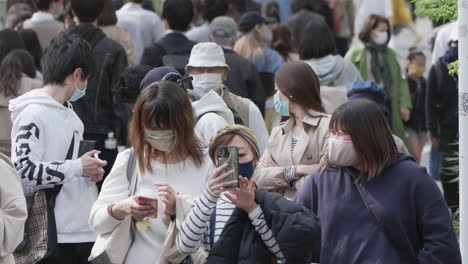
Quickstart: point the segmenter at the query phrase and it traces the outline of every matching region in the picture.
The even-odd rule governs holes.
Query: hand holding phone
[[[238,168],[238,148],[236,147],[220,147],[217,154],[218,160],[218,166],[223,166],[221,165],[227,164],[227,167],[223,170],[222,174],[226,173],[230,171],[234,171],[233,172],[230,176],[225,178],[222,182],[231,182],[236,181],[236,184],[228,187],[237,187],[239,183],[238,184],[239,179]]]
[[[155,218],[157,217],[158,202],[157,199],[153,199],[141,196],[138,196],[137,199],[137,203],[140,205],[146,205],[151,207],[151,208],[155,213],[151,216]]]

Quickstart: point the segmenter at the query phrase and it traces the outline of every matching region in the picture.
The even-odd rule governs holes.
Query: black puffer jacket
[[[93,58],[96,66],[94,74],[88,81],[86,95],[81,99],[73,103],[74,110],[80,118],[84,124],[86,134],[101,135],[104,137],[109,132],[114,132],[120,144],[126,144],[126,136],[127,120],[125,120],[125,114],[123,109],[127,109],[124,104],[120,102],[118,95],[118,83],[120,74],[127,66],[127,57],[125,51],[121,45],[105,36],[104,32],[98,28],[90,24],[82,24],[70,29],[67,34],[75,34],[89,42],[93,50]]]
[[[265,219],[268,226],[271,230],[288,264],[307,264],[312,262],[314,248],[320,248],[320,224],[318,218],[304,207],[298,205],[294,202],[286,199],[278,194],[261,190],[257,190],[255,200],[261,207],[264,213]],[[207,264],[232,264],[236,263],[243,264],[267,264],[271,263],[272,255],[264,244],[260,236],[253,227],[247,214],[242,209],[236,208],[224,229],[219,239],[214,245],[207,260]]]

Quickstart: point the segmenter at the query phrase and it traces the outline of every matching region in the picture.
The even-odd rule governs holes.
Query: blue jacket
[[[396,163],[383,171],[381,175],[370,181],[364,180],[357,184],[354,183],[359,176],[359,171],[350,167],[344,168],[327,168],[321,176],[316,173],[308,178],[296,196],[295,201],[312,210],[321,220],[322,232],[320,256],[320,263],[386,263],[390,264],[399,263],[433,263],[456,264],[462,263],[458,244],[447,205],[437,186],[427,173],[426,169],[417,165],[411,157],[401,154]],[[359,186],[367,203],[372,208],[373,213],[368,209],[357,187]],[[382,222],[381,227],[377,224],[376,217]]]

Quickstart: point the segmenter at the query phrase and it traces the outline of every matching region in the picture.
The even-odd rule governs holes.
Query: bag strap
[[[375,211],[370,205],[368,200],[366,199],[366,195],[367,191],[364,185],[358,183],[357,179],[354,179],[354,184],[356,187],[366,207],[371,213],[377,225],[384,233],[387,238],[390,242],[392,246],[396,251],[400,259],[401,263],[414,263],[414,261],[409,261],[409,260],[406,256],[406,250],[403,249],[404,245],[402,244],[397,243],[398,239],[395,238],[392,233],[388,231],[385,227],[384,223]],[[355,178],[354,175],[353,178]]]
[[[210,217],[209,224],[209,228],[210,248],[211,249],[213,248],[215,235],[216,223],[216,205]]]
[[[136,186],[136,182],[134,181],[133,180],[136,164],[136,157],[134,152],[133,149],[131,149],[128,162],[126,174],[128,182],[130,183],[130,195],[133,195],[135,192]]]

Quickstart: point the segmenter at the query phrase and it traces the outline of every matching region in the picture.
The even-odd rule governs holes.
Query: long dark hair
[[[336,109],[331,119],[329,127],[331,133],[336,132],[340,130],[350,135],[356,152],[358,156],[358,160],[361,171],[361,179],[367,172],[367,179],[371,180],[379,176],[384,169],[392,165],[397,158],[398,150],[389,125],[380,107],[372,101],[365,99],[359,99],[347,102]],[[331,165],[327,154],[321,163],[322,172]]]
[[[318,112],[325,113],[325,110],[321,100],[319,79],[313,69],[307,64],[303,62],[290,62],[284,64],[277,73],[275,79],[278,89],[292,101],[307,110],[313,110]]]
[[[98,23],[98,26],[109,26],[117,24],[118,20],[118,19],[116,15],[116,9],[113,1],[111,0],[104,0],[104,8],[100,15],[99,15],[97,23]]]
[[[29,53],[33,56],[35,65],[38,70],[42,69],[41,68],[41,64],[40,66],[42,55],[43,57],[43,51],[40,44],[38,37],[35,31],[31,29],[23,29],[18,31],[20,35],[24,42],[25,46]]]
[[[0,30],[0,63],[9,52],[16,49],[21,49],[26,50],[25,45],[22,39],[17,31],[10,29],[2,29],[4,30]]]
[[[289,58],[291,53],[295,53],[296,51],[296,45],[293,38],[292,34],[288,27],[284,24],[279,24],[275,26],[274,26],[272,31],[273,35],[272,44],[271,43],[272,48],[278,52],[283,58],[287,62]]]
[[[129,140],[135,152],[139,165],[140,170],[152,172],[151,161],[155,156],[162,155],[165,159],[165,153],[153,148],[145,139],[144,133],[145,129],[171,129],[176,135],[176,142],[174,148],[176,155],[179,160],[183,160],[187,156],[191,157],[197,166],[202,165],[203,155],[200,141],[196,137],[194,132],[195,122],[192,107],[189,99],[184,89],[175,83],[168,81],[160,81],[154,83],[143,90],[134,107],[134,113],[130,124],[129,135]]]
[[[27,51],[23,50],[13,50],[4,58],[0,65],[0,93],[5,97],[14,97],[18,96],[18,91],[21,83],[22,73],[26,74],[29,78],[35,78],[36,74],[36,71],[33,58]]]
[[[332,55],[336,54],[336,46],[334,33],[332,31],[326,23],[324,19],[316,19],[308,22],[304,27],[302,31],[302,35],[301,40],[298,46],[298,49],[301,60],[318,59],[332,54]]]

